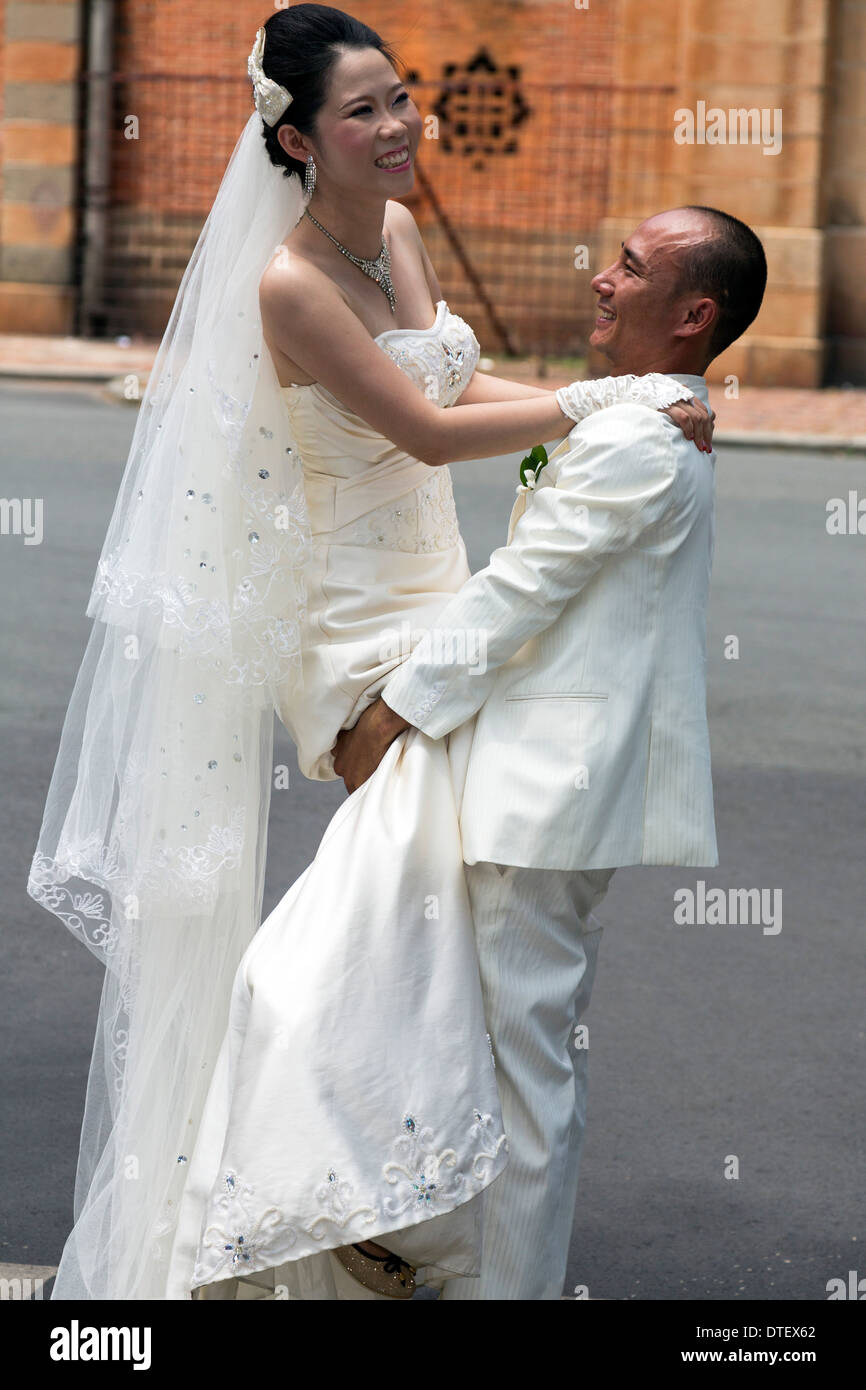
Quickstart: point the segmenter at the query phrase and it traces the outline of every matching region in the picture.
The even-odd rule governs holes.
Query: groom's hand
[[[351,794],[374,773],[391,742],[404,730],[413,727],[382,700],[378,698],[360,717],[351,730],[341,730],[331,751],[334,755],[334,770],[344,781],[347,791]]]

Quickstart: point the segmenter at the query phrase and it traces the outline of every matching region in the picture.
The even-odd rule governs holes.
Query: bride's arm
[[[551,397],[552,389],[539,388],[490,375],[477,369],[456,403],[455,408],[466,405],[514,399],[528,399],[534,397]]]
[[[562,410],[554,393],[542,392],[536,397],[500,400],[443,409],[428,398],[379,346],[346,303],[331,279],[311,263],[296,257],[275,257],[261,280],[260,299],[266,338],[351,411],[409,455],[433,466],[531,448],[536,442],[565,438],[575,421]]]
[[[539,440],[562,439],[574,425],[560,408],[553,393],[542,393],[539,397],[466,405],[459,410],[445,409],[430,400],[374,340],[327,275],[301,257],[277,257],[271,263],[261,280],[260,300],[266,339],[350,410],[408,454],[431,465],[507,453],[530,447]]]

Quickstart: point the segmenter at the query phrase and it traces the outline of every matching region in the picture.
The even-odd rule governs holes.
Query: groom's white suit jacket
[[[714,537],[714,456],[700,452],[667,416],[643,404],[623,404],[597,412],[578,424],[553,452],[533,491],[521,493],[512,511],[507,545],[494,551],[488,567],[472,576],[442,610],[437,624],[381,691],[387,704],[431,737],[442,737],[480,710],[469,755],[461,812],[464,859],[552,869],[610,868],[632,864],[716,865],[717,859],[706,704],[706,612]],[[707,404],[704,378],[677,375]],[[479,645],[486,650],[486,670],[480,673]]]

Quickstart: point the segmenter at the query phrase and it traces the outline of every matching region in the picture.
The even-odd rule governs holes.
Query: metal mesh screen
[[[601,219],[606,215],[611,176],[611,148],[617,143],[616,182],[628,181],[647,213],[657,209],[658,170],[664,166],[664,131],[672,89],[663,86],[557,85],[522,82],[508,70],[491,72],[482,66],[439,82],[408,82],[424,120],[415,190],[409,199],[450,306],[470,320],[487,351],[557,355],[581,353],[590,327],[592,298],[587,283],[599,266],[594,255]],[[112,132],[106,245],[96,288],[90,287],[82,325],[89,332],[158,337],[164,328],[181,275],[219,183],[227,158],[250,109],[248,89],[234,77],[120,73],[111,77]],[[587,247],[589,268],[575,268],[581,247]]]

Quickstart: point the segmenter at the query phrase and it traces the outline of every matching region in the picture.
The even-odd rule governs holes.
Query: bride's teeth
[[[408,147],[395,155],[381,157],[375,161],[378,167],[396,167],[406,162],[408,155]]]

